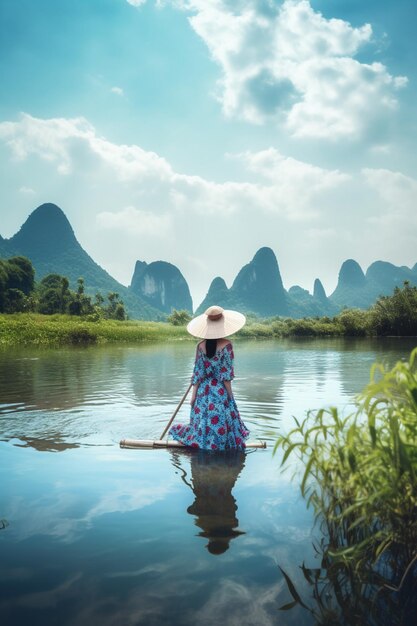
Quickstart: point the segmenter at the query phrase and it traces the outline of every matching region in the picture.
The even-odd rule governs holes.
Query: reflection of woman
[[[232,343],[225,338],[240,329],[245,324],[245,316],[237,312],[225,310],[220,307],[212,306],[204,314],[197,317],[188,324],[187,330],[193,335],[204,339],[197,346],[196,356],[192,381],[193,387],[191,405],[190,424],[176,424],[170,430],[170,436],[187,446],[209,450],[243,449],[249,432],[241,419],[233,395],[231,382],[234,377],[233,361],[234,357]]]
[[[191,455],[192,488],[195,496],[195,502],[187,508],[187,512],[195,516],[195,524],[202,530],[197,534],[208,539],[207,550],[213,554],[223,554],[229,547],[230,540],[244,533],[237,530],[239,522],[236,516],[237,508],[236,501],[231,492],[240,473],[244,466],[245,452],[237,450],[229,451],[224,454],[214,453],[208,453],[200,451]]]

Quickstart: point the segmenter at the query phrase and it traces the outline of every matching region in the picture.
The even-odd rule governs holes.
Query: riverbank
[[[30,313],[20,313],[16,314],[0,314],[0,346],[45,346],[82,345],[112,343],[129,343],[184,339],[190,338],[184,327],[174,326],[167,323],[159,322],[138,321],[96,320],[65,315],[45,315]]]
[[[133,320],[124,321],[105,319],[97,319],[93,316],[45,315],[34,313],[17,313],[15,314],[0,314],[0,346],[28,346],[95,345],[109,343],[137,343],[173,340],[192,340],[185,326],[176,326],[168,323]],[[392,325],[382,332],[372,311],[362,311],[357,309],[343,311],[334,317],[291,319],[293,318],[275,318],[263,320],[249,317],[245,327],[234,336],[238,339],[278,339],[296,337],[316,338],[337,337],[417,336],[412,325]]]
[[[187,332],[185,326],[175,326],[169,323],[134,320],[125,321],[102,319],[96,320],[90,316],[82,317],[57,314],[49,315],[34,313],[17,313],[15,314],[0,314],[0,346],[31,346],[96,345],[111,343],[135,343],[193,339]],[[291,319],[267,320],[249,320],[243,329],[237,333],[236,338],[259,339],[296,337],[300,336],[313,337],[366,336],[362,325],[348,328],[334,318],[292,320]]]

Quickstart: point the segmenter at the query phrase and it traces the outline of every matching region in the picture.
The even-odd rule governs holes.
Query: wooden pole
[[[124,439],[120,441],[120,447],[123,448],[168,448],[172,447],[175,448],[188,448],[181,443],[175,440],[140,440]],[[261,448],[265,449],[267,445],[265,441],[261,441],[257,442],[252,442],[246,443],[246,448]]]
[[[185,400],[192,386],[192,382],[191,382],[179,403],[172,416],[159,439],[163,440],[165,435],[175,418],[178,412]]]

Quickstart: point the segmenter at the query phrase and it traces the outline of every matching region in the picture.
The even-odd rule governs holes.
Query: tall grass
[[[48,315],[19,313],[10,315],[0,315],[0,346],[31,345],[47,346],[99,344],[110,342],[137,342],[156,341],[174,339],[189,339],[184,327],[175,327],[169,324],[158,322],[103,320],[97,320],[66,315]]]
[[[294,455],[302,463],[301,492],[309,506],[313,507],[322,535],[317,549],[321,557],[321,568],[302,570],[313,591],[313,605],[309,608],[319,624],[408,624],[411,614],[416,610],[417,572],[417,349],[412,352],[408,362],[398,362],[390,372],[380,365],[373,365],[370,383],[357,400],[357,412],[343,418],[336,409],[311,412],[287,435],[280,435],[275,450],[283,453],[281,465],[285,466]],[[300,602],[308,607],[288,580],[293,600],[286,608]]]

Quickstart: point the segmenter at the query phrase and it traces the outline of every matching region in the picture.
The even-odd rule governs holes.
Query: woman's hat
[[[246,321],[246,317],[242,314],[233,310],[225,310],[219,306],[212,306],[207,309],[204,314],[198,316],[190,321],[187,327],[187,331],[193,336],[206,339],[217,339],[229,336],[241,329],[244,325]]]

